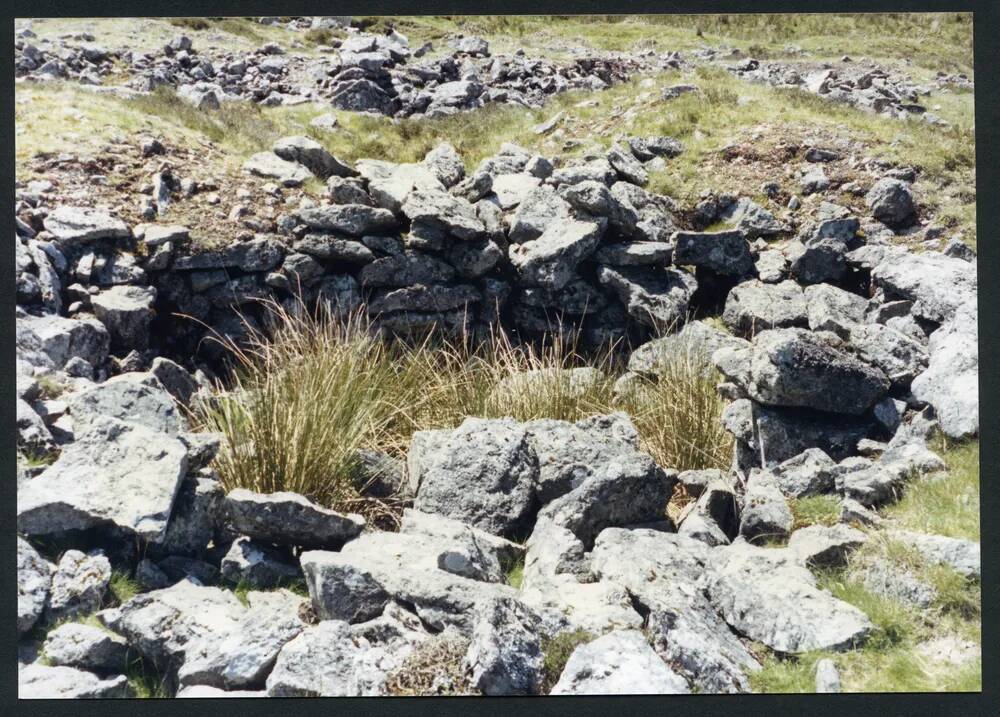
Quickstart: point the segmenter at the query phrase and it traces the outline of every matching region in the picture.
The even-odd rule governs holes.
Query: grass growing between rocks
[[[542,640],[543,664],[543,677],[541,693],[548,694],[557,682],[574,650],[578,647],[593,641],[598,637],[587,630],[580,629],[569,632],[563,632],[552,638],[547,638]]]
[[[124,573],[116,570],[112,572],[108,587],[108,595],[113,606],[121,605],[134,597],[144,590],[142,587],[135,579]]]
[[[521,421],[543,418],[574,420],[624,409],[632,416],[643,445],[661,466],[678,470],[727,466],[732,441],[718,422],[723,405],[715,392],[715,381],[698,362],[680,361],[665,368],[659,380],[621,399],[614,397],[610,375],[580,382],[559,369],[584,366],[587,360],[567,341],[556,340],[542,347],[516,345],[503,334],[483,345],[431,337],[417,343],[388,342],[375,336],[361,315],[339,322],[325,312],[315,316],[268,303],[274,328],[269,336],[256,331],[247,347],[230,346],[237,364],[231,383],[200,408],[199,421],[204,428],[224,434],[224,445],[215,465],[226,490],[242,486],[258,492],[295,491],[336,509],[360,511],[374,517],[388,517],[392,506],[362,498],[361,487],[352,478],[358,449],[379,449],[403,458],[416,430],[457,427],[466,416],[511,417]],[[601,370],[615,370],[610,352],[592,359]]]
[[[819,495],[789,500],[789,506],[792,512],[794,521],[793,530],[812,525],[824,525],[828,526],[836,524],[839,520],[840,514],[840,501],[837,496],[829,495]]]
[[[949,567],[930,563],[910,546],[871,531],[868,542],[852,555],[846,567],[818,573],[818,586],[867,613],[875,628],[864,646],[841,653],[812,653],[795,657],[766,656],[763,670],[750,675],[755,692],[813,692],[815,688],[815,662],[825,656],[837,663],[844,692],[957,691],[977,691],[983,689],[980,652],[982,595],[979,581],[967,579]],[[910,484],[902,500],[882,510],[892,527],[979,540],[979,449],[978,440],[955,445],[938,447],[949,468],[942,476]],[[931,604],[925,609],[872,591],[864,582],[865,565],[875,562],[906,572],[934,590]],[[791,503],[798,524],[823,511],[810,498]]]

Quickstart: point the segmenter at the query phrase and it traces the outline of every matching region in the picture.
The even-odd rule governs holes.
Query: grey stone
[[[896,330],[881,324],[859,324],[851,328],[849,340],[852,347],[861,359],[883,371],[895,387],[908,387],[913,379],[926,368],[928,360],[927,352],[921,344]]]
[[[484,601],[477,606],[468,649],[463,664],[470,675],[470,684],[487,695],[531,695],[540,693],[544,664],[539,627],[540,617],[520,601],[510,598],[493,598]]]
[[[100,607],[111,577],[111,567],[107,558],[102,554],[87,555],[77,550],[69,550],[64,553],[52,574],[52,579],[46,615],[46,621],[55,622],[81,615],[85,616],[97,611]]]
[[[623,586],[647,613],[646,631],[657,654],[700,692],[720,693],[747,692],[750,688],[747,673],[759,669],[759,665],[740,640],[727,627],[710,603],[704,589],[704,582],[709,573],[711,548],[690,537],[647,530],[628,530],[612,528],[602,532],[595,543],[591,568],[602,583],[607,582]]]
[[[302,222],[312,229],[345,233],[352,236],[363,236],[369,234],[377,234],[383,231],[394,229],[398,223],[395,217],[389,210],[360,204],[340,204],[303,209],[298,212]]]
[[[133,424],[140,425],[157,432],[174,435],[187,428],[187,423],[175,401],[153,373],[143,372],[129,372],[111,378],[104,382],[69,395],[66,400],[69,411],[73,417],[75,430],[81,431],[100,417],[110,417]]]
[[[42,615],[47,605],[51,582],[52,566],[42,558],[34,548],[25,540],[18,535],[17,541],[17,632],[19,637],[30,630]]]
[[[900,180],[886,177],[875,183],[866,195],[866,202],[876,219],[890,226],[895,227],[906,225],[915,217],[916,211],[913,196],[909,186]]]
[[[372,316],[397,311],[409,311],[436,312],[468,307],[480,301],[481,295],[475,287],[465,284],[451,286],[418,284],[410,287],[390,289],[374,293],[368,305],[368,310]]]
[[[107,327],[113,344],[128,349],[146,349],[149,344],[149,326],[154,314],[153,303],[156,297],[155,289],[147,287],[117,285],[92,296],[91,301],[95,316]]]
[[[166,528],[174,498],[187,471],[187,450],[179,440],[137,424],[124,422],[110,417],[101,417],[94,420],[75,442],[65,447],[57,461],[39,476],[18,489],[18,531],[28,535],[46,535],[110,524],[153,540],[161,538]]]
[[[155,376],[170,395],[180,403],[187,405],[200,387],[192,374],[176,363],[164,357],[156,357],[150,367],[150,373]]]
[[[769,470],[775,482],[784,495],[796,498],[833,492],[835,480],[833,469],[837,464],[820,448],[810,448],[800,454],[784,461]]]
[[[862,611],[818,588],[809,570],[797,564],[788,551],[755,547],[741,541],[716,549],[708,584],[708,591],[712,602],[731,626],[746,637],[761,642],[779,653],[798,654],[814,650],[847,650],[862,644],[875,628]]]
[[[597,262],[612,266],[644,266],[649,265],[664,266],[670,263],[672,254],[672,246],[666,243],[658,242],[631,242],[605,245],[596,252],[594,257]]]
[[[280,139],[273,145],[273,152],[282,159],[302,165],[313,174],[324,179],[330,176],[349,176],[355,173],[353,169],[335,157],[316,141],[304,136],[295,136]]]
[[[555,290],[560,289],[573,278],[575,267],[595,250],[604,232],[604,224],[569,219],[550,226],[538,237],[526,243],[511,245],[509,252],[510,261],[517,271],[523,284],[527,286],[539,286]]]
[[[587,547],[591,546],[598,534],[606,528],[663,519],[666,513],[666,504],[676,483],[676,472],[663,470],[646,454],[634,451],[598,469],[572,490],[547,504],[539,513],[539,520],[548,520],[571,531]]]
[[[672,670],[667,665],[649,645],[641,632],[632,630],[611,632],[589,643],[577,647],[571,655],[559,679],[550,694],[564,695],[687,694],[691,691],[686,680]]]
[[[942,323],[951,319],[962,306],[976,306],[977,278],[975,265],[934,252],[913,253],[907,252],[891,252],[877,262],[872,270],[872,284],[883,289],[888,297],[911,300],[913,304],[912,313],[919,317],[933,322]]]
[[[647,267],[619,267],[599,266],[598,277],[601,284],[612,290],[626,307],[629,316],[638,322],[651,327],[658,332],[667,333],[677,329],[686,319],[691,298],[697,288],[697,282],[691,274],[677,269],[663,269]]]
[[[703,321],[692,321],[685,324],[680,332],[646,342],[633,351],[629,359],[628,368],[633,372],[655,377],[671,366],[675,362],[683,362],[690,359],[701,360],[708,364],[714,353],[721,348],[731,348],[740,349],[749,348],[750,344],[746,341],[715,328]]]
[[[828,658],[820,659],[816,664],[816,676],[815,689],[816,693],[841,693],[841,684],[839,672],[834,661]]]
[[[520,202],[510,221],[509,240],[513,243],[521,243],[537,239],[551,226],[558,226],[571,218],[571,206],[549,185],[542,185],[533,191]]]
[[[454,147],[449,142],[442,142],[425,155],[423,162],[435,175],[444,187],[449,188],[455,185],[463,179],[465,175],[464,163]]]
[[[320,259],[326,260],[341,261],[353,264],[367,264],[375,259],[375,254],[359,240],[353,238],[341,237],[334,235],[312,233],[305,236],[293,244],[295,251]]]
[[[126,657],[128,645],[125,639],[101,628],[79,623],[65,623],[48,632],[42,649],[46,658],[51,665],[72,667],[104,674],[123,672],[126,666]]]
[[[404,287],[416,284],[430,284],[450,281],[455,276],[455,270],[448,264],[430,255],[411,252],[405,254],[383,257],[376,260],[362,268],[358,276],[362,286],[397,286]]]
[[[130,696],[130,690],[125,675],[118,675],[102,678],[91,672],[65,666],[48,666],[37,662],[18,668],[18,699],[83,699],[122,698]]]
[[[676,232],[672,238],[674,245],[673,262],[679,265],[691,265],[708,269],[718,274],[740,276],[749,274],[754,268],[750,248],[742,231],[723,231],[705,233],[685,232]]]
[[[43,223],[45,229],[53,235],[57,241],[66,246],[84,244],[103,239],[125,239],[132,234],[124,222],[99,209],[70,206],[61,206],[56,208],[47,215]]]
[[[101,367],[107,358],[110,340],[107,328],[95,318],[77,319],[45,314],[40,316],[25,315],[17,317],[15,322],[16,338],[15,342],[17,355],[33,365],[58,369],[64,368],[71,359],[78,358],[85,360],[93,367]]]
[[[957,439],[979,434],[978,349],[978,329],[977,314],[974,304],[966,309],[961,309],[949,320],[931,334],[928,347],[929,361],[927,369],[914,378],[911,387],[914,397],[932,406],[945,435]]]
[[[485,231],[485,227],[476,214],[474,206],[464,199],[440,190],[431,190],[415,189],[409,192],[401,206],[401,212],[414,223],[420,223],[448,234],[462,240],[473,240],[481,237]]]
[[[189,475],[182,483],[176,497],[164,537],[161,541],[154,542],[153,547],[163,554],[196,556],[205,550],[214,537],[218,516],[219,506],[225,491],[216,479]],[[188,434],[180,437],[183,443],[189,441]],[[189,450],[189,471],[193,461]]]
[[[273,152],[266,151],[256,153],[246,160],[242,166],[244,171],[254,175],[279,181],[283,185],[289,187],[297,187],[310,178],[314,176],[312,172],[301,164],[283,159]]]
[[[805,297],[802,290],[795,282],[786,280],[776,284],[766,284],[757,280],[750,280],[735,287],[728,293],[722,318],[725,324],[733,333],[746,337],[751,337],[755,334],[768,329],[792,327],[799,326],[804,327],[807,323],[807,307]]]
[[[773,477],[766,473],[760,472],[752,474],[748,481],[741,511],[739,533],[749,541],[760,542],[770,540],[781,540],[788,536],[793,525],[794,519],[787,502]]]
[[[509,419],[493,420],[467,418],[462,425],[433,445],[416,438],[411,445],[408,461],[413,481],[413,465],[420,465],[414,508],[425,512],[436,513],[465,522],[473,526],[495,534],[510,535],[527,527],[535,502],[535,484],[538,473],[538,462],[524,427]]]
[[[849,554],[868,541],[865,533],[841,523],[833,526],[812,525],[799,529],[792,533],[787,548],[809,567],[823,568],[840,567],[846,565]]]
[[[759,402],[773,406],[803,407],[827,412],[859,415],[871,408],[889,389],[889,381],[881,371],[824,342],[808,331],[797,329],[777,329],[762,332],[755,338],[750,370],[750,385],[746,387],[751,397]]]
[[[981,572],[980,544],[973,541],[945,536],[919,533],[910,531],[893,530],[888,533],[888,537],[913,548],[929,561],[946,565],[965,577],[979,579]]]
[[[288,492],[260,494],[241,488],[230,490],[222,502],[221,509],[227,523],[236,532],[258,541],[309,548],[337,547],[358,536],[366,524],[364,518],[355,514],[342,514],[315,504],[299,494]]]
[[[291,554],[254,541],[248,538],[242,537],[234,541],[229,550],[223,558],[220,566],[223,579],[234,585],[242,584],[257,589],[265,589],[277,587],[284,583],[294,581],[300,574]]]
[[[359,667],[363,653],[369,648],[365,641],[352,640],[347,622],[328,620],[305,629],[296,637],[283,646],[278,655],[273,669],[266,679],[268,697],[311,697],[356,696],[362,694],[358,679]]]
[[[831,331],[846,340],[850,337],[851,328],[864,321],[864,315],[868,302],[862,297],[826,283],[821,283],[805,287],[805,297],[807,309],[808,327],[814,331]]]

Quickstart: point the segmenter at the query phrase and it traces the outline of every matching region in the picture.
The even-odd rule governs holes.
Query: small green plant
[[[126,656],[126,667],[124,673],[133,696],[139,699],[160,699],[170,697],[170,690],[167,685],[167,677],[158,670],[152,664],[130,649]]]
[[[542,648],[544,663],[543,669],[544,673],[542,689],[542,694],[548,694],[559,679],[570,657],[575,649],[596,639],[594,634],[586,630],[579,629],[569,632],[564,632],[542,641]]]
[[[506,573],[506,578],[507,584],[516,589],[520,589],[523,582],[524,572],[524,564],[523,559],[515,563]]]
[[[142,592],[142,586],[133,578],[127,574],[113,569],[108,588],[108,597],[112,606],[121,605]]]
[[[43,375],[36,378],[41,390],[41,398],[47,400],[56,399],[65,392],[65,386],[52,376]]]

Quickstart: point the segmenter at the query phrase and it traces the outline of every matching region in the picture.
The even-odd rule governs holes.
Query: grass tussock
[[[356,453],[362,449],[378,449],[403,458],[415,430],[457,427],[467,416],[512,417],[520,421],[545,418],[572,420],[625,409],[633,418],[644,447],[660,465],[678,470],[727,466],[731,456],[731,441],[718,420],[723,404],[715,394],[715,378],[693,357],[685,357],[664,367],[659,379],[619,399],[612,389],[613,358],[609,351],[595,361],[602,371],[566,372],[587,363],[571,341],[556,339],[540,347],[516,344],[502,333],[482,344],[433,336],[411,343],[381,339],[360,314],[341,321],[322,308],[317,313],[285,308],[269,301],[271,333],[251,329],[247,345],[226,342],[236,364],[231,383],[198,409],[198,421],[205,429],[220,432],[225,440],[215,467],[226,490],[241,487],[264,493],[290,489],[337,509],[383,513],[391,507],[363,497],[363,486],[356,483]]]

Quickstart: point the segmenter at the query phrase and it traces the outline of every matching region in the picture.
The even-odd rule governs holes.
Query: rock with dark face
[[[750,248],[742,231],[723,231],[702,233],[686,232],[677,232],[673,235],[674,251],[673,260],[675,264],[702,267],[721,275],[742,276],[749,274],[753,269],[753,261]]]
[[[652,267],[620,267],[600,266],[598,272],[599,283],[612,290],[626,307],[629,316],[638,322],[651,327],[660,332],[667,333],[677,329],[686,319],[691,298],[697,288],[697,280],[690,274],[679,269]]]
[[[228,525],[236,532],[254,539],[280,545],[287,545],[314,548],[337,547],[359,535],[366,522],[361,516],[354,514],[342,514],[315,504],[302,496],[291,492],[260,494],[239,488],[230,491],[222,501],[221,510]]]
[[[398,223],[395,216],[388,210],[361,204],[343,204],[311,208],[300,210],[299,215],[302,222],[312,229],[345,233],[352,236],[362,236],[394,229]]]
[[[72,667],[103,674],[123,672],[126,666],[127,643],[125,639],[101,628],[79,623],[66,623],[49,632],[43,646],[43,652],[51,665]]]
[[[591,254],[597,247],[604,232],[605,223],[577,221],[572,219],[548,226],[543,233],[533,240],[511,246],[509,252],[510,261],[517,271],[522,284],[526,286],[535,286],[556,290],[560,289],[573,278],[577,265]]]
[[[470,645],[463,662],[470,673],[470,683],[487,695],[527,695],[538,694],[541,687],[544,663],[539,627],[541,621],[538,615],[521,601],[509,598],[491,598],[478,605],[470,640]]]
[[[390,286],[406,287],[418,284],[432,284],[450,281],[456,274],[452,266],[431,255],[415,252],[408,253],[379,258],[363,267],[358,276],[362,285],[367,287]]]
[[[751,398],[768,406],[808,408],[826,412],[859,415],[865,412],[884,396],[889,387],[889,381],[883,372],[826,343],[810,332],[799,329],[777,329],[763,332],[755,338],[750,365],[749,384],[745,387]]]
[[[783,539],[790,533],[793,523],[793,515],[773,476],[762,472],[756,472],[749,478],[740,515],[740,533],[747,541],[758,542]]]
[[[420,431],[415,435],[408,458],[411,481],[418,480],[414,507],[424,512],[441,514],[498,535],[511,535],[528,527],[536,506],[536,484],[538,473],[538,460],[523,426],[509,419],[491,420],[468,418],[455,430],[448,432],[435,432],[435,441],[424,441]]]
[[[157,292],[151,287],[128,286],[118,285],[103,291],[92,297],[91,302],[95,315],[107,328],[111,337],[112,344],[120,348],[142,350],[149,346],[150,338],[149,327],[154,315],[153,305]]]
[[[40,556],[36,550],[23,538],[17,537],[17,628],[19,637],[31,629],[43,613],[47,604],[51,581],[52,566]]]
[[[866,195],[866,201],[875,219],[893,227],[905,226],[915,218],[916,212],[915,204],[912,192],[908,184],[897,179],[886,177],[875,183]]]

